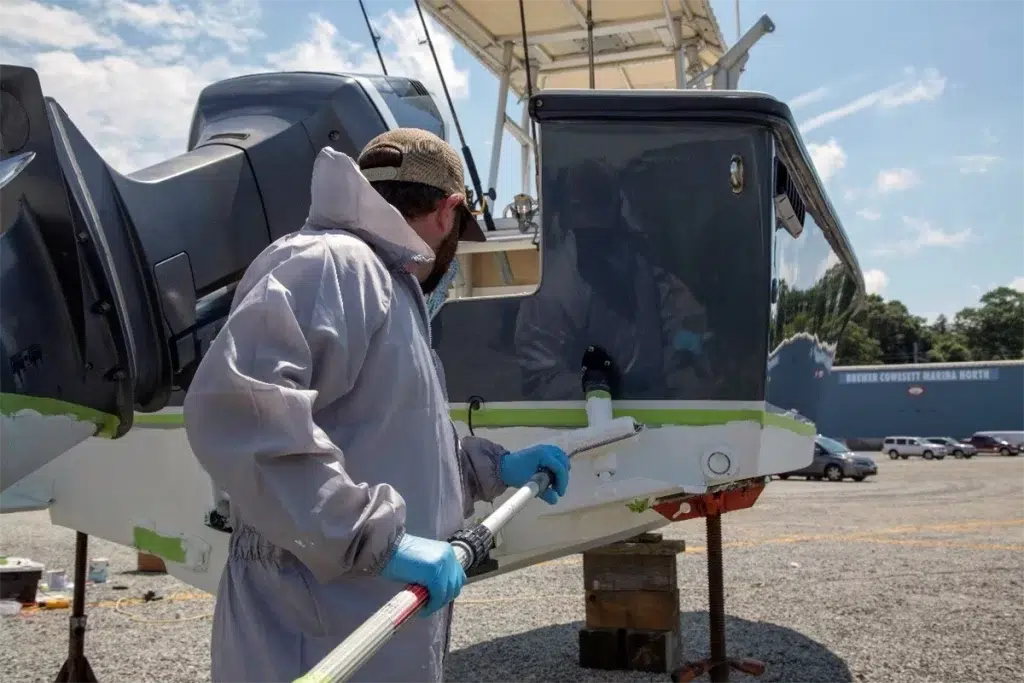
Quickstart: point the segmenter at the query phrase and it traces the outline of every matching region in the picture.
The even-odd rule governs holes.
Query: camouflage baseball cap
[[[441,190],[448,196],[455,194],[466,195],[462,160],[454,148],[435,134],[417,128],[399,128],[379,135],[369,142],[360,153],[358,161],[361,171],[368,181],[398,181],[424,184]],[[482,242],[487,239],[467,203],[463,201],[459,208],[459,240]],[[369,153],[387,151],[387,156],[394,160],[394,165],[366,168],[364,162]]]

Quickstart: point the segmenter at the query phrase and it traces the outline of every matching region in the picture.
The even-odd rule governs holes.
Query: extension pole
[[[345,683],[384,646],[403,624],[420,610],[428,602],[428,591],[422,586],[410,584],[355,630],[307,673],[293,683]],[[527,484],[519,489],[481,523],[458,532],[449,539],[458,560],[465,570],[477,565],[487,558],[495,535],[534,498],[547,489],[553,480],[553,472],[542,470],[535,474]],[[591,429],[577,430],[586,434],[577,436],[578,443],[565,449],[569,457],[588,451],[604,447],[635,436],[643,428],[628,417],[622,417]]]

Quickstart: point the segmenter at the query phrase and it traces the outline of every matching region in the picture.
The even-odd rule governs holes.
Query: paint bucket
[[[46,573],[46,583],[50,591],[60,591],[65,590],[67,586],[66,581],[66,575],[65,570],[61,569],[49,570]]]
[[[109,560],[105,558],[97,558],[89,562],[89,580],[95,583],[104,583],[108,581]]]

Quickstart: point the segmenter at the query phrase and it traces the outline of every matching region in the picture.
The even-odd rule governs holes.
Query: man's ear
[[[465,201],[465,197],[461,194],[457,193],[449,196],[442,200],[439,213],[446,230],[449,226],[454,229],[455,224],[454,217],[459,206]]]

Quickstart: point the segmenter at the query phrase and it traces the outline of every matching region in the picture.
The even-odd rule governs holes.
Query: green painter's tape
[[[184,427],[183,413],[140,413],[136,412],[134,416],[134,424],[139,426],[162,427]]]
[[[120,421],[117,416],[79,405],[56,399],[35,397],[8,393],[0,393],[0,414],[12,416],[23,410],[32,410],[46,416],[65,416],[70,415],[82,421],[90,422],[96,425],[98,429],[96,435],[109,438],[115,434]]]
[[[800,435],[811,436],[816,435],[816,427],[789,417],[754,409],[642,409],[613,409],[614,417],[631,416],[638,422],[651,426],[707,426],[722,425],[737,421],[752,421],[762,425],[784,429]],[[570,428],[587,426],[587,417],[584,409],[566,408],[509,408],[489,409],[485,407],[473,412],[473,427],[557,427]],[[468,422],[468,409],[451,409],[452,419]]]
[[[784,429],[803,436],[815,436],[817,427],[786,416],[753,409],[641,409],[612,409],[615,417],[630,416],[639,422],[651,426],[706,426],[723,425],[736,421],[753,421],[761,425]],[[588,423],[585,408],[490,408],[484,407],[473,412],[473,427],[532,427],[573,428],[586,427]],[[183,416],[175,413],[145,414],[135,413],[135,423],[140,426],[159,427],[183,427]],[[453,420],[468,422],[468,408],[451,409],[450,414]]]
[[[144,527],[133,527],[133,544],[136,549],[158,556],[164,559],[179,563],[186,563],[186,553],[183,540],[179,537],[164,536]]]

